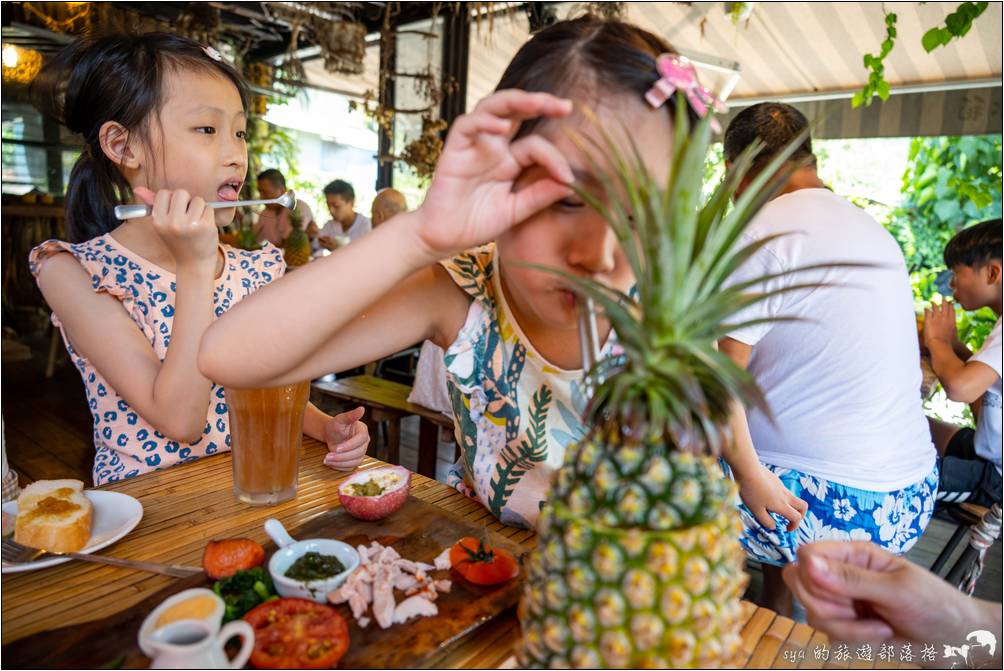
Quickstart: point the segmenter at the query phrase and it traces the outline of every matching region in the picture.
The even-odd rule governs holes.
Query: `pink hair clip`
[[[674,92],[681,91],[686,97],[688,102],[697,115],[703,119],[710,109],[718,113],[726,113],[727,107],[708,89],[700,84],[695,66],[689,59],[682,55],[667,53],[657,57],[657,69],[661,77],[645,95],[646,101],[654,108],[660,108]],[[710,125],[716,133],[721,133],[721,125],[713,118]]]
[[[218,50],[211,46],[203,46],[202,49],[207,56],[213,60],[221,63],[223,59],[222,56]]]

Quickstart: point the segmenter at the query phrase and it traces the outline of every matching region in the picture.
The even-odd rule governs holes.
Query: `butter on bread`
[[[25,487],[19,497],[14,540],[21,544],[54,552],[76,552],[86,546],[91,534],[92,505],[83,493],[84,483],[74,479],[37,481]]]

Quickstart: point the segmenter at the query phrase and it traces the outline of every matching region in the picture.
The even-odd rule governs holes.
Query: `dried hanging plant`
[[[296,54],[302,36],[309,36],[310,40],[320,47],[325,69],[330,72],[341,74],[361,74],[364,68],[366,27],[354,19],[352,12],[356,3],[317,3],[313,4],[289,3],[266,3],[266,7],[271,17],[281,20],[289,24],[292,32],[283,71],[293,79],[298,80],[303,78],[303,69]]]

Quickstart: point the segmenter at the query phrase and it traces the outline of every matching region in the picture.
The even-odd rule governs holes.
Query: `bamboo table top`
[[[136,528],[107,551],[123,558],[198,566],[207,540],[224,537],[248,537],[262,543],[269,542],[262,527],[264,519],[275,517],[291,530],[338,505],[337,487],[348,474],[329,469],[321,463],[326,446],[305,436],[297,498],[274,507],[252,507],[237,502],[232,493],[231,456],[225,453],[102,487],[134,496],[144,505],[144,517]],[[110,616],[139,602],[166,586],[173,578],[82,562],[72,562],[38,571],[2,576],[2,640],[4,644],[37,632]],[[742,635],[747,668],[836,668],[884,666],[881,662],[863,662],[858,658],[836,659],[824,636],[808,627],[744,601],[745,624]],[[519,634],[515,612],[505,612],[433,662],[437,668],[481,668],[516,667],[512,650]],[[536,545],[534,532],[503,526],[484,507],[453,489],[416,473],[412,480],[411,494],[465,519],[483,525],[530,549]],[[367,469],[384,464],[368,457],[360,468]],[[828,659],[816,657],[825,647]]]

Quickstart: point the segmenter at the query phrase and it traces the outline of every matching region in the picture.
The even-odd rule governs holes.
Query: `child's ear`
[[[140,151],[131,133],[119,123],[114,121],[108,121],[103,124],[99,130],[99,141],[103,152],[112,162],[122,167],[135,169],[139,167],[141,162]]]
[[[991,260],[985,265],[984,274],[988,285],[1002,284],[1002,261],[998,260]]]

